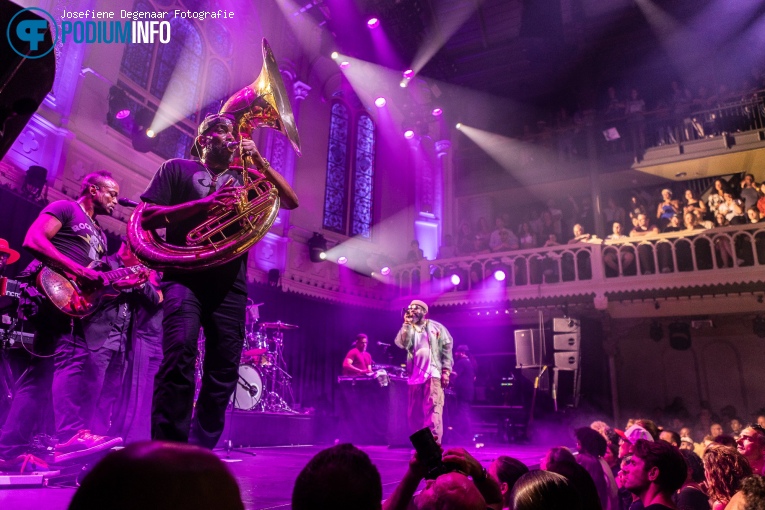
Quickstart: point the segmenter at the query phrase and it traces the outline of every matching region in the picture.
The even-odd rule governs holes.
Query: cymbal
[[[275,322],[267,322],[261,323],[261,327],[269,329],[296,329],[300,326],[283,323],[280,321]]]
[[[265,348],[258,348],[256,349],[251,349],[243,352],[243,355],[249,357],[259,356],[265,354],[269,350]]]

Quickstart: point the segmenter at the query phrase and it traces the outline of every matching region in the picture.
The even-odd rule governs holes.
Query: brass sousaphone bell
[[[246,159],[242,165],[243,186],[239,187],[236,198],[210,212],[209,218],[189,232],[184,246],[173,245],[162,239],[155,231],[142,229],[140,219],[146,204],[139,204],[130,218],[127,229],[128,242],[136,257],[145,265],[155,270],[193,271],[215,267],[226,263],[245,253],[267,233],[275,220],[280,206],[278,191],[270,182],[263,178],[253,180],[246,169],[248,165]],[[250,137],[254,129],[260,127],[270,127],[284,134],[290,141],[296,153],[301,154],[299,137],[289,100],[273,53],[267,41],[263,39],[263,65],[260,75],[253,83],[237,92],[226,101],[219,113],[234,116],[236,123],[236,135]]]

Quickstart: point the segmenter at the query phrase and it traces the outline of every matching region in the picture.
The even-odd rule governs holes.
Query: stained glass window
[[[367,239],[371,238],[371,227],[373,216],[373,194],[375,139],[374,123],[368,115],[364,114],[356,117],[355,125],[352,124],[353,114],[345,104],[338,101],[332,105],[330,124],[323,223],[324,228],[347,236],[359,236]]]
[[[356,127],[356,143],[354,173],[353,196],[351,227],[351,236],[357,235],[369,239],[371,234],[373,195],[374,162],[375,150],[375,138],[374,125],[370,117],[366,114],[359,117]]]
[[[349,113],[347,107],[339,102],[335,102],[332,107],[330,123],[330,129],[327,166],[323,228],[346,235],[347,181],[349,122]]]

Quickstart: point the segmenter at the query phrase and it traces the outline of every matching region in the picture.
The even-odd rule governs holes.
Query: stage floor
[[[239,482],[243,500],[247,510],[278,509],[289,509],[293,484],[299,472],[312,457],[327,445],[311,446],[268,447],[250,448],[231,452],[227,459],[225,451],[215,451],[227,464]],[[46,488],[0,489],[0,508],[11,510],[65,510],[75,492],[75,488]],[[409,449],[380,446],[358,446],[368,454],[381,473],[384,497],[389,496],[405,473],[411,454]],[[549,448],[558,444],[515,445],[511,444],[490,445],[480,448],[468,446],[468,451],[486,466],[500,455],[509,455],[517,458],[531,467],[538,467],[539,461]],[[572,443],[568,440],[561,443]]]

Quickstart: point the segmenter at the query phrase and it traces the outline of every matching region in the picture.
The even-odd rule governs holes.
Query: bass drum
[[[232,399],[234,408],[242,410],[252,410],[257,406],[262,397],[263,387],[263,378],[258,368],[248,364],[242,364],[238,370],[238,379],[236,389],[232,396]]]

